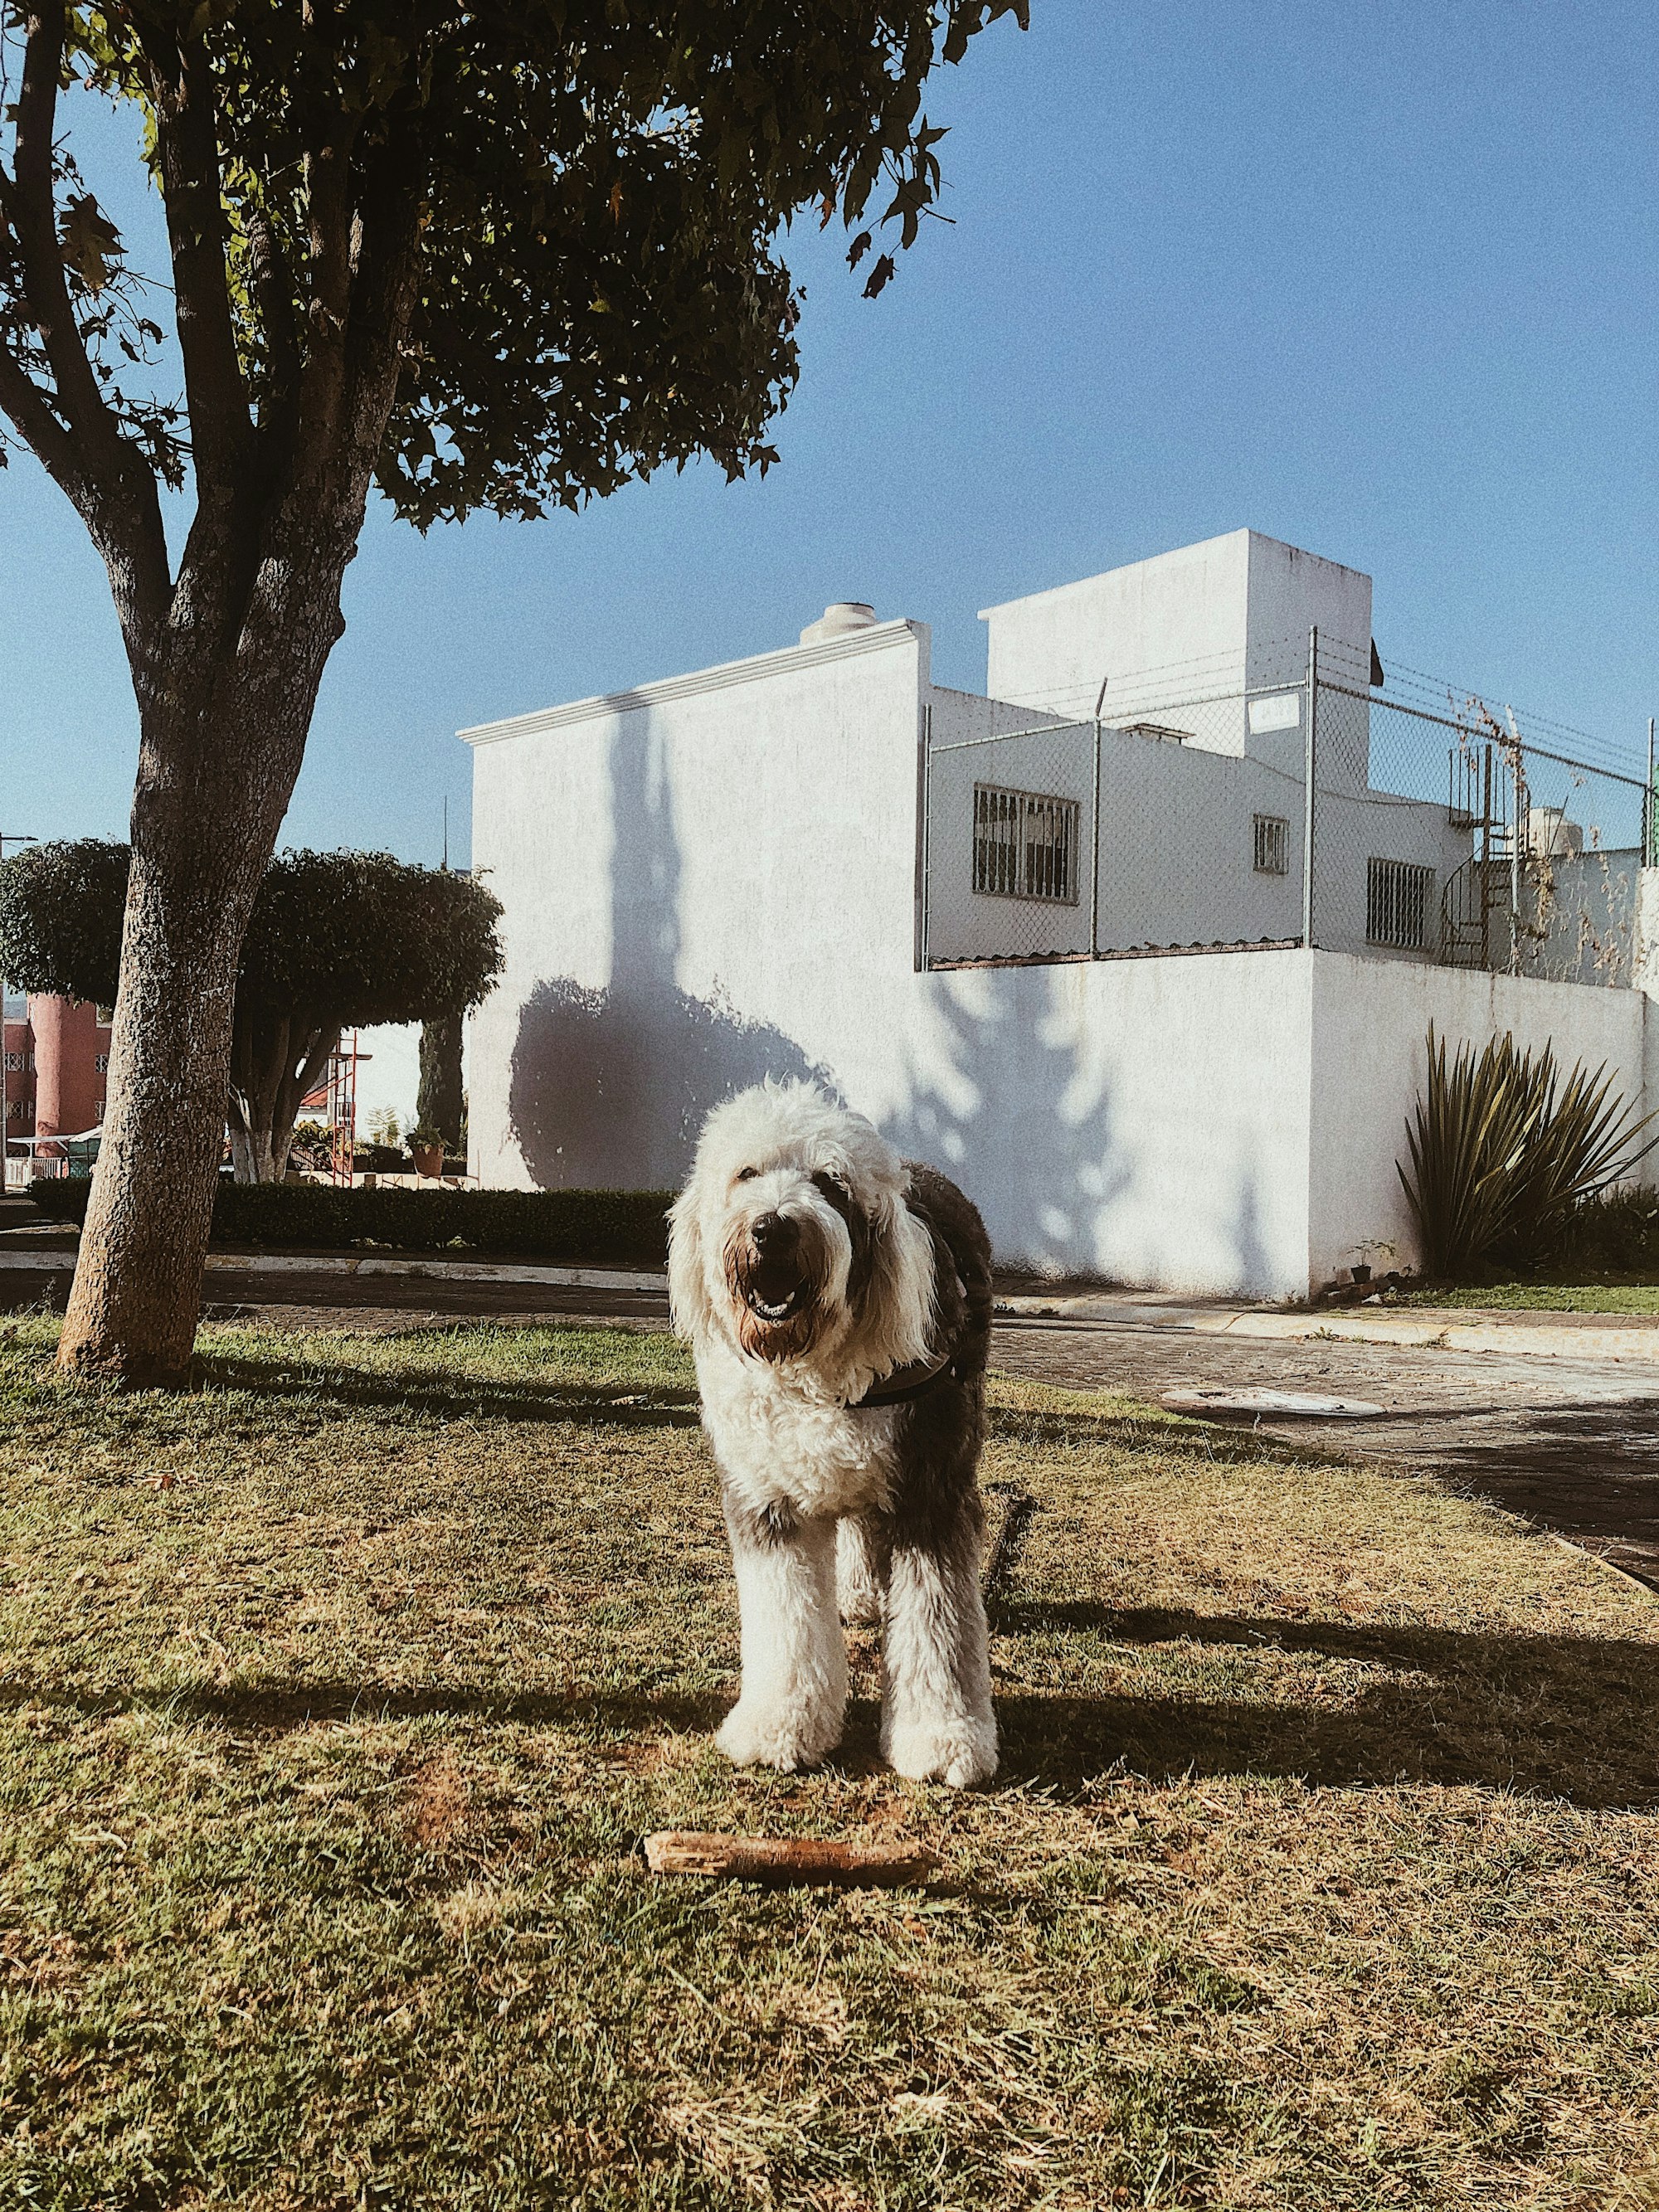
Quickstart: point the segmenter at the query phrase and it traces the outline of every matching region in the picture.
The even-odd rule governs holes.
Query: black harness
[[[862,1398],[851,1403],[848,1410],[878,1409],[920,1399],[947,1378],[957,1379],[956,1346],[939,1354],[896,1370],[884,1380],[873,1384]],[[958,1294],[965,1304],[968,1293],[958,1272],[957,1279]]]
[[[954,1372],[954,1354],[948,1352],[934,1360],[914,1363],[894,1371],[890,1376],[872,1386],[860,1400],[852,1402],[848,1410],[876,1409],[919,1399]]]

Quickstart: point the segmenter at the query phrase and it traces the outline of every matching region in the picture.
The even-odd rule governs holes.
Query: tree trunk
[[[137,805],[121,971],[112,1041],[108,1106],[59,1352],[59,1366],[74,1374],[109,1376],[133,1387],[175,1386],[188,1376],[222,1140],[234,997],[240,943],[264,856],[253,848],[253,825],[213,819],[168,793],[149,809]]]
[[[428,1019],[422,1026],[419,1051],[419,1087],[417,1097],[417,1121],[441,1132],[446,1149],[453,1153],[459,1151],[463,1100],[463,1018],[459,1012]]]
[[[238,1000],[234,1024],[227,1114],[234,1178],[241,1183],[280,1182],[285,1175],[294,1127],[302,1099],[322,1077],[339,1042],[340,1026],[309,1012]]]
[[[132,821],[131,861],[104,1131],[58,1357],[62,1371],[139,1387],[175,1387],[188,1380],[216,1185],[226,1130],[237,972],[242,939],[297,775],[323,666],[341,628],[337,598],[349,542],[270,564],[274,588],[244,623],[238,650],[188,689],[159,680],[145,708]],[[270,1127],[244,1131],[252,1163],[270,1153]]]

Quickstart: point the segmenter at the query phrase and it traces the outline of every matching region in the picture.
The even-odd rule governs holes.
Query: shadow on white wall
[[[921,1033],[908,1040],[911,1097],[906,1109],[888,1119],[887,1133],[905,1153],[933,1161],[957,1179],[981,1208],[1000,1259],[1053,1273],[1095,1266],[1099,1218],[1128,1183],[1127,1170],[1113,1158],[1113,1118],[1109,1099],[1098,1086],[1084,1087],[1073,1044],[1060,1031],[1037,984],[1037,971],[978,970],[933,980]]]
[[[902,1150],[933,1161],[955,1176],[980,1206],[1000,1261],[1046,1273],[1103,1273],[1144,1283],[1173,1280],[1199,1243],[1211,1245],[1215,1279],[1267,1285],[1276,1273],[1264,1233],[1256,1167],[1248,1157],[1239,1159],[1232,1183],[1219,1197],[1212,1176],[1201,1190],[1159,1164],[1159,1152],[1136,1134],[1113,1096],[1110,1059],[1124,1039],[1079,1030],[1075,1010],[1066,1006],[1068,969],[974,969],[933,978],[908,1051],[910,1101],[884,1125]],[[1158,1106],[1171,1121],[1198,1131],[1207,1102],[1172,1091]],[[1163,1146],[1162,1159],[1182,1157],[1185,1146]]]
[[[889,1042],[891,1104],[878,1118],[900,1150],[950,1172],[981,1207],[1000,1259],[1048,1273],[1114,1269],[1131,1279],[1159,1280],[1169,1255],[1191,1249],[1195,1192],[1158,1185],[1150,1156],[1114,1105],[1113,1057],[1125,1042],[1086,1027],[1068,999],[1067,970],[1034,969],[896,978],[891,1010],[872,1013]],[[609,818],[587,829],[611,843],[611,968],[608,985],[592,988],[564,975],[542,979],[522,1004],[511,1059],[508,1108],[512,1131],[533,1182],[542,1188],[676,1188],[684,1181],[703,1118],[723,1098],[766,1077],[813,1079],[838,1092],[836,1079],[784,1030],[680,987],[682,861],[663,741],[648,713],[634,713],[617,725],[608,748]],[[1218,1272],[1244,1284],[1270,1280],[1254,1174],[1246,1160],[1218,1206],[1212,1180],[1206,1231]],[[1192,1121],[1205,1110],[1201,1101],[1171,1096],[1158,1110]]]
[[[702,1121],[714,1103],[766,1077],[811,1077],[835,1089],[833,1079],[786,1032],[746,1018],[716,998],[695,998],[678,985],[681,859],[660,737],[642,712],[620,722],[609,745],[612,943],[611,981],[603,988],[586,988],[566,977],[538,983],[522,1008],[511,1062],[508,1109],[512,1130],[532,1176],[541,1188],[678,1187],[685,1177]]]

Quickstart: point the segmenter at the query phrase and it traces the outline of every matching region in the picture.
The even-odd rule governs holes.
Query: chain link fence
[[[1404,672],[1385,681],[1375,658],[1317,635],[1252,651],[1249,682],[1238,655],[1146,674],[1102,695],[1099,719],[1054,721],[960,694],[936,693],[925,757],[924,947],[930,968],[1297,945],[1608,986],[1633,981],[1639,872],[1650,848],[1653,811],[1644,779],[1565,751],[1563,732],[1523,728],[1514,714]]]

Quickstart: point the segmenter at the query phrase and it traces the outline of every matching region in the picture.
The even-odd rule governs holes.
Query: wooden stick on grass
[[[647,1865],[654,1874],[804,1883],[837,1883],[853,1886],[888,1886],[923,1881],[938,1865],[936,1855],[914,1841],[871,1846],[814,1838],[772,1838],[690,1831],[662,1831],[647,1837],[644,1846]]]

